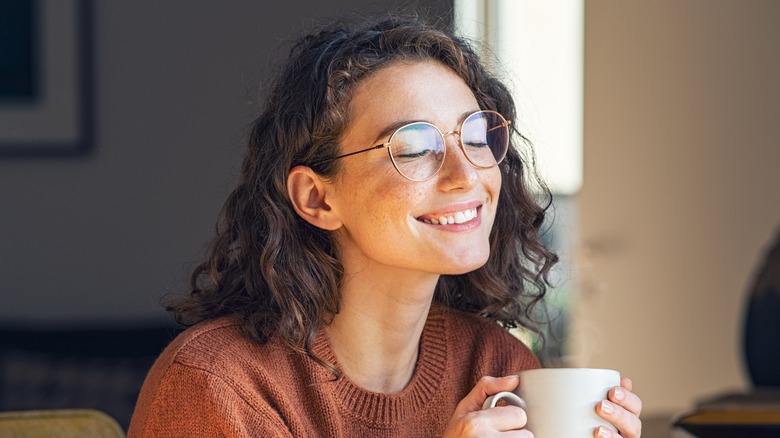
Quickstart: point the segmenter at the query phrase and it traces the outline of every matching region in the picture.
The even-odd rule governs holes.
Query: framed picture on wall
[[[92,149],[92,74],[91,51],[91,6],[89,0],[3,0],[0,4],[0,63],[0,158],[11,157],[83,156]]]

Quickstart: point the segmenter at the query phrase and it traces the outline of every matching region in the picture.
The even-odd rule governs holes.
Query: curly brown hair
[[[338,160],[326,160],[338,154],[340,140],[349,122],[348,104],[358,83],[394,61],[437,61],[454,71],[471,88],[481,109],[496,110],[510,120],[516,118],[514,102],[506,87],[487,71],[470,45],[444,26],[434,26],[415,16],[351,25],[341,21],[304,36],[292,47],[287,63],[278,75],[262,112],[253,124],[238,184],[223,206],[206,260],[191,273],[189,294],[168,301],[167,307],[184,326],[224,315],[237,315],[247,334],[262,344],[275,335],[292,348],[311,355],[311,345],[319,329],[328,324],[339,311],[340,287],[344,275],[331,233],[311,225],[296,214],[288,196],[286,181],[289,170],[296,165],[307,165],[325,177],[334,177],[338,171]],[[434,302],[496,320],[506,327],[524,326],[538,332],[531,310],[545,295],[548,273],[558,257],[541,243],[540,234],[552,197],[536,173],[529,141],[513,127],[512,143],[504,161],[500,165],[503,186],[490,239],[491,254],[485,266],[467,274],[441,276],[434,294]]]

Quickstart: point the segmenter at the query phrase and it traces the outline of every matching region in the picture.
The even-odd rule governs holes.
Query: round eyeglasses
[[[490,168],[502,162],[508,150],[510,121],[497,112],[489,110],[482,110],[470,114],[462,122],[459,130],[443,133],[433,124],[426,122],[415,122],[404,125],[394,131],[387,142],[365,149],[318,161],[314,165],[385,147],[396,170],[405,178],[412,181],[424,181],[431,178],[439,172],[443,165],[446,149],[445,137],[453,134],[458,135],[460,147],[469,162],[477,168]]]

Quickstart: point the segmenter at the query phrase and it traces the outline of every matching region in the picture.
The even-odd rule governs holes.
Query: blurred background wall
[[[574,198],[579,222],[574,276],[579,288],[573,308],[572,353],[581,364],[616,368],[633,378],[649,412],[675,412],[689,405],[696,397],[727,388],[746,386],[739,340],[744,298],[754,270],[780,221],[780,85],[780,3],[770,0],[659,0],[651,2],[588,0],[585,5],[585,169],[583,190]],[[95,147],[89,157],[73,159],[0,159],[0,321],[31,325],[106,321],[131,324],[165,319],[158,302],[163,293],[182,290],[192,264],[197,262],[212,232],[213,221],[236,176],[247,125],[256,110],[256,93],[284,41],[317,18],[349,11],[378,11],[395,8],[395,2],[328,1],[230,2],[231,7],[212,1],[171,2],[102,0],[94,3]],[[449,14],[449,0],[413,1],[435,15]]]
[[[581,289],[573,310],[572,350],[581,354],[577,361],[592,366],[614,367],[633,378],[649,412],[674,411],[688,407],[695,399],[748,386],[742,360],[741,332],[747,294],[762,258],[780,227],[780,2],[769,0],[661,0],[649,2],[627,2],[619,0],[587,0],[585,16],[584,185],[578,197],[580,239],[574,271]]]

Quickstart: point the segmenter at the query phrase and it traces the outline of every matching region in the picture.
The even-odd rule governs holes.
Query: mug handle
[[[487,398],[483,404],[482,408],[483,410],[495,407],[498,401],[503,399],[509,404],[526,409],[527,405],[525,401],[521,398],[512,392],[504,391],[493,395]]]

